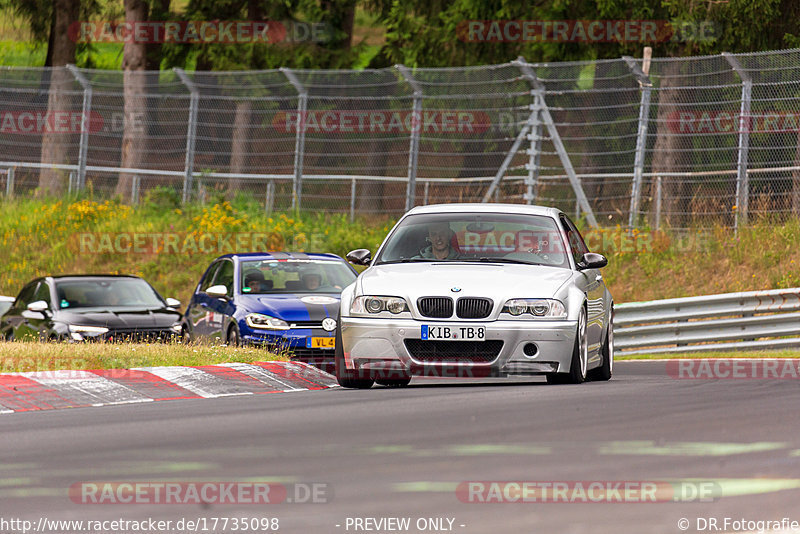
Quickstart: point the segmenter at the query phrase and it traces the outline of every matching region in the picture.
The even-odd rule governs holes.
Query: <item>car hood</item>
[[[100,310],[94,307],[93,309],[81,310],[76,309],[67,311],[61,310],[57,313],[56,320],[69,324],[85,326],[100,326],[113,329],[168,328],[181,320],[181,313],[170,309],[142,310],[128,310],[108,309]]]
[[[514,298],[549,298],[554,296],[558,290],[573,274],[571,270],[563,268],[531,265],[476,263],[427,263],[380,265],[374,266],[363,272],[360,277],[360,295],[381,295],[400,296],[413,301],[422,296],[467,296],[488,297],[494,300]]]
[[[327,317],[337,318],[340,302],[340,293],[298,293],[294,294],[244,295],[240,297],[240,306],[236,306],[248,313],[260,313],[281,319],[290,323],[295,322],[320,322]]]

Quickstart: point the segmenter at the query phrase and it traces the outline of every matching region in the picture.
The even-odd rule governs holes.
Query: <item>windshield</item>
[[[100,307],[105,308],[113,307],[158,308],[164,307],[164,303],[152,287],[146,282],[140,279],[118,278],[120,279],[78,280],[56,281],[57,302],[59,309],[90,308]]]
[[[550,217],[523,214],[473,213],[414,214],[404,219],[391,235],[373,264],[436,261],[477,261],[533,264],[569,268],[569,261],[555,220]]]
[[[353,282],[357,276],[348,266],[339,261],[319,260],[266,260],[262,261],[246,261],[242,262],[240,286],[243,294],[297,293],[340,293],[342,289]]]

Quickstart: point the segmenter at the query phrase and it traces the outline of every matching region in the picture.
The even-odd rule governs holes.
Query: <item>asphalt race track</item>
[[[279,532],[342,532],[579,533],[668,533],[708,531],[707,520],[714,517],[722,532],[725,519],[760,521],[800,520],[800,388],[797,380],[681,380],[669,377],[664,362],[620,362],[612,382],[569,386],[547,386],[543,380],[484,380],[479,382],[421,379],[400,390],[377,387],[364,391],[333,389],[278,395],[235,397],[8,414],[0,416],[0,519],[55,520],[205,519],[208,532],[213,518],[279,518]],[[289,499],[309,500],[298,488],[325,488],[315,503],[247,504],[83,504],[79,497],[70,498],[69,487],[87,481],[146,482],[270,481],[290,487]],[[562,502],[468,503],[456,489],[465,481],[646,481],[714,489],[700,502]],[[355,522],[355,518],[410,518],[407,530],[392,523]],[[688,530],[679,528],[681,519],[688,519]],[[6,525],[1,532],[22,532]]]

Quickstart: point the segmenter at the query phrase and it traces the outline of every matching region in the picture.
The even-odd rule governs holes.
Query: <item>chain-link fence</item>
[[[73,68],[3,68],[0,73],[0,193],[23,195],[38,191],[56,195],[90,188],[96,197],[116,196],[135,204],[156,187],[185,201],[244,196],[263,204],[266,210],[297,209],[397,215],[412,205],[440,202],[493,201],[553,205],[604,224],[688,226],[713,223],[735,226],[764,215],[800,216],[800,49],[764,53],[654,59],[648,67],[633,59],[537,64],[520,59],[501,65],[439,69],[395,68],[357,71],[289,70],[218,72],[161,71],[138,74]]]

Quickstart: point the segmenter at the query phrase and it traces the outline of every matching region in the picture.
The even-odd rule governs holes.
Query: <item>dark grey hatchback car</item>
[[[76,341],[93,340],[120,341],[144,341],[167,340],[181,335],[181,315],[179,311],[180,302],[175,299],[165,299],[143,279],[134,276],[114,275],[72,275],[38,278],[28,283],[20,292],[11,308],[0,319],[0,339],[11,340],[27,339]]]

